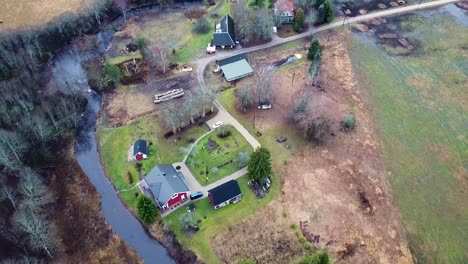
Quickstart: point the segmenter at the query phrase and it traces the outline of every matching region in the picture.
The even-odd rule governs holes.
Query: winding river
[[[67,48],[56,57],[53,63],[52,70],[52,79],[64,92],[77,91],[82,92],[87,94],[88,104],[80,127],[77,131],[77,138],[75,146],[75,158],[80,166],[100,195],[101,201],[101,210],[107,222],[120,237],[138,253],[145,263],[159,263],[163,264],[168,263],[175,263],[166,250],[159,242],[152,238],[143,226],[127,208],[123,205],[110,181],[106,176],[100,162],[100,158],[98,153],[95,132],[97,118],[101,104],[101,96],[91,90],[87,83],[86,77],[81,66],[81,57],[69,48]]]

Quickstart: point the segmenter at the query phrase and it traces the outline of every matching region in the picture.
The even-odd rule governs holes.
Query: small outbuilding
[[[249,64],[247,60],[247,54],[239,54],[219,61],[218,64],[224,76],[227,81],[233,81],[253,74],[253,69]]]
[[[140,139],[138,139],[133,145],[133,156],[135,160],[140,160],[147,159],[148,157],[148,142],[144,140]]]
[[[240,188],[236,180],[231,180],[227,182],[208,191],[208,197],[210,201],[214,208],[214,209],[218,209],[227,205],[231,204],[236,203],[242,199],[242,194]]]

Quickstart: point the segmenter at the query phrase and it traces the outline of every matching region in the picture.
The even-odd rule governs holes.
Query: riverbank
[[[109,225],[101,213],[101,200],[99,195],[74,158],[74,139],[70,139],[63,143],[65,149],[57,156],[61,157],[56,164],[56,168],[52,173],[50,183],[51,188],[57,198],[57,202],[54,207],[53,219],[56,224],[61,235],[61,251],[65,252],[65,255],[59,259],[70,263],[76,263],[80,262],[89,263],[116,263],[120,262],[129,263],[144,263],[136,252],[119,237]]]

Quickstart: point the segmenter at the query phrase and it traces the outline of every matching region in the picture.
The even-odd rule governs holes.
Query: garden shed
[[[208,197],[211,203],[216,210],[227,205],[231,204],[236,203],[242,199],[242,194],[238,183],[234,179],[227,182],[212,189],[208,191]]]
[[[223,74],[227,81],[233,81],[253,74],[253,69],[249,64],[247,60],[247,56],[244,54],[238,54],[240,55],[233,56],[219,61],[218,63],[223,73]]]

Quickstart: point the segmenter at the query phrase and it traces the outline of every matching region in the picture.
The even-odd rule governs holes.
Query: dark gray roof
[[[245,53],[241,53],[243,54],[240,54],[223,59],[218,61],[218,65],[221,66],[235,62],[240,61],[245,59],[247,62],[247,54]]]
[[[145,140],[137,139],[139,140],[135,141],[133,148],[133,154],[134,156],[140,152],[147,155],[148,153],[148,149],[147,142]]]
[[[224,202],[241,194],[240,188],[236,180],[231,180],[227,182],[208,191],[209,194],[211,194],[212,199],[215,206]]]
[[[227,14],[221,19],[220,24],[220,28],[221,32],[217,32],[215,31],[213,35],[213,44],[216,46],[234,46],[236,45],[235,40],[234,20]]]
[[[175,193],[188,192],[189,190],[184,181],[185,178],[181,172],[177,172],[172,165],[157,165],[148,173],[144,179],[149,187],[153,195],[155,200],[159,203],[160,206],[164,205]]]

